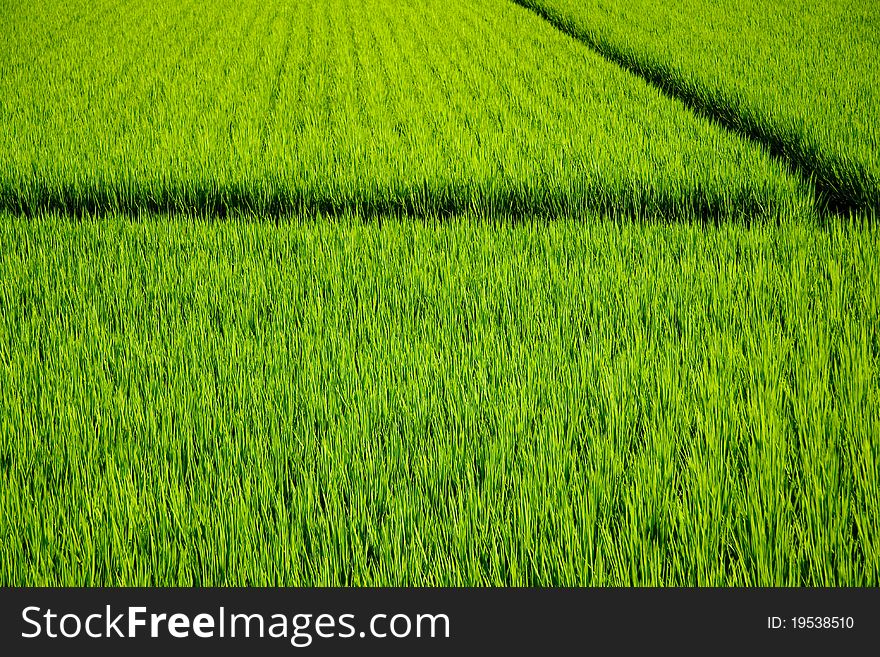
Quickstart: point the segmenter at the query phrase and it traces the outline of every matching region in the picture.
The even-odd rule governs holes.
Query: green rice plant
[[[880,309],[880,235],[870,212],[819,218],[812,184],[757,145],[628,71],[514,3],[497,0],[218,2],[120,0],[31,3],[0,0],[0,405],[0,585],[879,585]]]
[[[880,4],[855,0],[592,0],[514,0],[536,11],[562,30],[582,40],[609,59],[638,74],[705,115],[764,144],[771,151],[789,162],[817,187],[820,205],[839,212],[880,210],[880,82],[876,63],[880,58]]]
[[[258,216],[207,220],[156,216],[84,218],[6,216],[0,217],[0,585],[879,585],[880,581],[880,368],[880,233],[874,224],[832,220],[824,228],[792,216],[753,224],[585,220],[444,219],[326,217],[276,224]]]
[[[559,32],[528,11],[503,0],[469,2],[364,0],[219,2],[120,0],[99,5],[84,1],[38,3],[4,0],[3,30],[13,35],[0,49],[0,207],[20,214],[51,210],[79,213],[158,211],[228,213],[255,211],[272,216],[305,212],[421,215],[472,212],[513,216],[581,214],[597,211],[708,220],[730,216],[759,216],[812,204],[811,189],[759,148],[732,135]]]

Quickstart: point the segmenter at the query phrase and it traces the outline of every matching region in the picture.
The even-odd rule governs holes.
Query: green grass
[[[667,2],[652,16],[641,2],[622,13],[592,4],[539,0],[551,22],[509,0],[103,1],[39,2],[0,0],[0,581],[0,585],[880,585],[880,229],[877,225],[876,96],[870,65],[857,58],[875,48],[873,10],[859,10],[841,33],[828,32],[841,1],[822,0],[801,26],[774,0],[752,0],[740,11],[715,3],[692,26]]]
[[[62,4],[4,0],[0,30],[13,36],[0,45],[0,208],[30,215],[47,209],[75,213],[197,210],[219,215],[245,210],[275,215],[316,211],[361,213],[554,215],[612,211],[621,214],[712,218],[762,215],[811,204],[811,190],[760,149],[732,135],[564,35],[532,13],[505,0],[449,1],[330,0],[326,2],[221,2],[118,0],[101,5],[81,0]]]
[[[803,220],[710,226],[600,220],[510,221],[322,218],[276,225],[253,216],[209,221],[162,217],[87,219],[2,217],[0,229],[0,584],[195,584],[880,585],[880,442],[880,303],[880,232],[874,225],[840,221],[822,228]]]
[[[578,37],[610,59],[639,74],[708,115],[761,142],[812,178],[820,193],[820,202],[834,210],[880,211],[880,79],[876,63],[880,58],[880,3],[857,0],[601,0],[515,0],[519,4],[532,8],[565,31]]]

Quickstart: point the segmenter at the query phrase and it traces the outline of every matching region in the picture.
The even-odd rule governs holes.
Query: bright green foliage
[[[0,31],[11,36],[0,43],[0,206],[18,213],[52,209],[76,212],[194,209],[222,214],[239,209],[281,213],[309,210],[423,214],[465,212],[549,215],[594,210],[687,217],[748,216],[811,202],[806,187],[760,149],[695,116],[677,102],[564,35],[531,12],[504,0],[401,0],[267,1],[123,0],[38,3],[6,0],[0,16]]]
[[[748,123],[795,145],[780,151],[826,195],[836,179],[852,207],[876,206],[876,151],[875,85],[852,51],[873,52],[873,10],[855,10],[849,50],[839,34],[811,73],[804,62],[833,2],[804,18],[803,49],[793,47],[794,16],[768,0],[693,22],[690,35],[671,6],[656,11],[669,36],[651,32],[646,4],[637,2],[621,17],[594,4],[541,0],[571,34],[602,37],[604,57],[523,7],[506,0],[277,0],[0,2],[0,585],[495,584],[554,585],[880,585],[880,232],[871,215],[823,216],[811,184],[756,145],[707,118],[698,96]],[[611,47],[690,90],[675,100],[608,56]]]
[[[855,0],[515,0],[521,5],[532,7],[562,29],[581,38],[601,52],[768,145],[814,178],[825,201],[834,208],[880,211],[880,2]]]
[[[86,220],[2,218],[0,229],[0,584],[561,584],[880,585],[880,300],[880,230],[839,222],[823,230],[800,222],[745,227],[591,221],[486,223],[466,217],[445,221],[317,219],[278,226],[254,218],[211,222],[158,218]]]

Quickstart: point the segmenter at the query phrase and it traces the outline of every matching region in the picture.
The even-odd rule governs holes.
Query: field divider
[[[532,12],[563,33],[581,43],[608,61],[641,78],[667,96],[677,100],[694,113],[759,146],[801,179],[813,190],[815,210],[819,216],[848,215],[857,212],[875,213],[880,211],[879,181],[870,181],[871,176],[852,162],[843,163],[822,155],[817,147],[813,145],[793,127],[786,129],[760,122],[739,107],[735,98],[707,89],[683,76],[672,68],[612,43],[567,17],[532,0],[509,0],[514,4]]]

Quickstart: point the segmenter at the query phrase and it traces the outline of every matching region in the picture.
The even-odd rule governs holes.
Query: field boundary
[[[784,129],[757,120],[746,111],[735,98],[708,89],[684,77],[673,68],[616,45],[576,23],[568,17],[545,7],[533,0],[510,0],[515,4],[537,15],[561,32],[578,41],[608,61],[641,78],[667,96],[679,101],[694,113],[760,146],[813,189],[817,214],[824,216],[831,214],[845,215],[866,211],[873,214],[880,210],[880,181],[872,181],[869,173],[856,162],[842,162],[837,159],[825,156],[794,125]]]
[[[281,218],[307,214],[375,218],[389,215],[414,218],[449,217],[468,215],[505,218],[511,220],[552,217],[563,215],[578,217],[604,215],[716,224],[724,220],[750,221],[775,217],[789,209],[786,201],[778,202],[747,187],[723,196],[696,185],[683,194],[623,186],[615,189],[587,184],[581,187],[555,190],[538,195],[526,186],[514,184],[492,188],[464,182],[451,181],[438,187],[429,183],[393,186],[366,194],[359,190],[315,195],[313,189],[281,188],[255,195],[250,190],[234,185],[192,185],[163,189],[129,186],[122,190],[81,184],[76,186],[27,183],[24,194],[13,186],[0,184],[0,212],[29,217],[57,213],[78,217],[155,214],[172,215],[209,215],[218,218],[256,214],[269,218]]]

